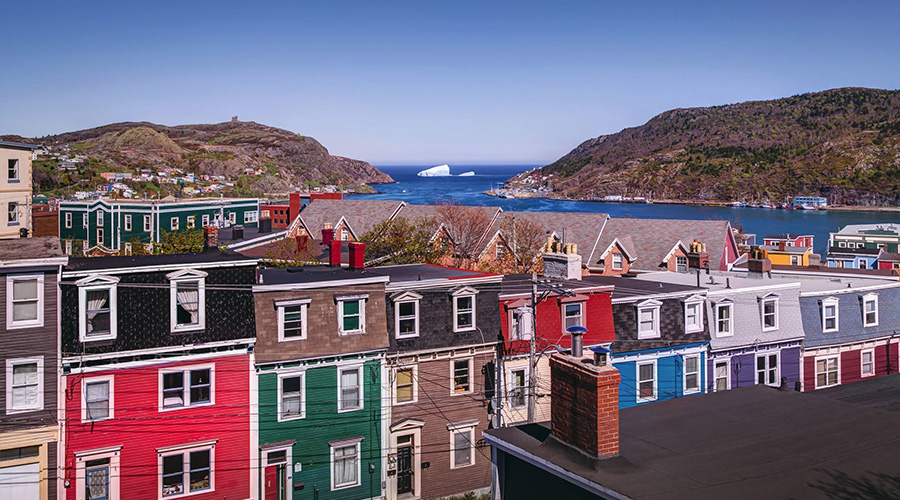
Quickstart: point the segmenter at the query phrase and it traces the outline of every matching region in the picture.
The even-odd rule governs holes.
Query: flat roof
[[[324,283],[347,280],[363,280],[370,279],[374,282],[383,282],[383,275],[370,272],[370,270],[354,270],[338,267],[331,267],[323,265],[312,265],[284,268],[258,269],[257,285],[271,285],[304,284],[320,282]]]
[[[28,260],[57,258],[66,256],[61,250],[59,238],[54,236],[44,236],[46,237],[18,238],[4,239],[0,240],[0,261]]]
[[[620,276],[587,276],[581,279],[590,283],[611,285],[616,286],[611,295],[613,300],[626,301],[632,298],[637,299],[641,297],[665,294],[682,294],[686,295],[704,291],[693,284],[686,284],[677,282],[657,281],[650,279],[639,279],[640,274],[632,277]]]
[[[813,391],[808,394],[820,397],[857,405],[872,409],[885,411],[900,412],[900,374],[894,374],[867,380],[863,383],[850,383],[831,388]]]
[[[749,499],[772,498],[813,499],[829,498],[828,492],[846,490],[863,496],[842,496],[830,498],[873,498],[871,489],[861,489],[882,474],[893,479],[900,468],[900,454],[891,433],[900,423],[900,414],[873,409],[824,397],[756,385],[722,392],[680,398],[620,410],[620,456],[602,460],[592,460],[570,446],[549,435],[547,423],[488,430],[485,435],[489,441],[498,440],[501,447],[517,447],[527,459],[538,459],[633,499]]]
[[[194,253],[136,256],[83,257],[77,258],[70,258],[63,274],[71,272],[98,271],[113,269],[120,269],[183,265],[218,263],[238,263],[255,264],[257,260],[232,252],[223,252],[216,250]]]
[[[43,147],[38,145],[17,142],[5,141],[0,141],[0,147],[4,148],[21,149],[25,149],[29,150],[40,149]]]
[[[738,293],[743,289],[753,289],[762,287],[781,286],[793,286],[800,287],[800,279],[796,277],[791,278],[778,276],[751,278],[744,274],[720,271],[712,271],[708,273],[704,272],[700,273],[699,287],[715,292],[726,290],[732,290]],[[643,281],[662,282],[697,286],[697,273],[682,273],[661,271],[657,272],[640,274],[634,279]]]
[[[389,277],[391,283],[410,282],[417,281],[436,280],[443,279],[450,280],[467,279],[465,278],[495,277],[501,280],[501,275],[496,274],[462,269],[442,266],[431,264],[409,264],[407,265],[396,265],[368,268],[367,271],[380,275]]]

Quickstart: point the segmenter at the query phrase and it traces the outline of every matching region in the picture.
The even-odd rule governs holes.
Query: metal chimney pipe
[[[583,354],[583,337],[581,332],[573,332],[571,341],[572,349],[572,356],[580,358]]]

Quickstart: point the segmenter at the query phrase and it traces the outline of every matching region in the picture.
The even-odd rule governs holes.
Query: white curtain
[[[335,484],[348,484],[355,483],[357,479],[356,475],[357,471],[355,446],[340,448],[335,449]]]
[[[87,384],[86,391],[88,418],[91,419],[105,418],[109,416],[109,384],[104,382],[102,383],[95,383]]]
[[[99,310],[103,309],[108,300],[108,291],[92,291],[87,293],[87,298],[88,320],[92,320],[97,315]]]
[[[190,314],[191,318],[190,323],[199,323],[199,290],[194,282],[186,286],[186,289],[178,286],[177,297],[178,305]]]

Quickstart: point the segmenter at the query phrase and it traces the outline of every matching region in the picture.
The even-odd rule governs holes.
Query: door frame
[[[418,497],[422,497],[421,482],[421,448],[422,444],[421,440],[423,421],[414,419],[406,419],[391,426],[389,450],[388,469],[394,471],[394,475],[388,477],[388,483],[387,494],[388,498],[395,499],[399,496],[397,489],[398,478],[397,471],[397,467],[398,437],[405,436],[412,436],[412,472],[413,476],[412,481],[412,494]]]
[[[278,463],[269,464],[268,459],[268,454],[274,452],[285,451],[285,460],[284,489],[288,498],[292,498],[292,491],[291,487],[293,472],[292,449],[294,443],[281,446],[263,448],[260,450],[262,454],[262,458],[261,498],[266,498],[266,469],[271,465],[278,465]]]

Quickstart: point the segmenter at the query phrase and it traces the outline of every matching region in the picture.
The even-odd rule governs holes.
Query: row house
[[[801,313],[805,337],[801,369],[802,391],[811,391],[846,384],[864,379],[898,372],[898,342],[897,333],[900,329],[900,282],[861,278],[810,279],[802,280],[800,292]]]
[[[827,266],[831,268],[856,269],[881,269],[880,263],[882,255],[891,255],[881,248],[870,248],[864,247],[860,242],[859,247],[855,246],[830,247],[826,256]]]
[[[386,499],[411,498],[434,499],[476,491],[487,491],[491,478],[490,456],[483,444],[482,433],[490,428],[495,411],[495,384],[498,337],[500,326],[496,310],[502,276],[431,265],[415,264],[370,269],[365,272],[387,277],[386,292],[386,314],[382,328],[386,325],[388,344],[384,406],[389,409],[386,454]]]
[[[276,200],[265,202],[260,204],[260,218],[270,218],[275,229],[287,229],[295,220],[301,211],[313,200],[322,199],[335,200],[339,200],[343,199],[343,194],[339,192],[337,193],[290,193],[287,200]]]
[[[258,435],[258,449],[252,451],[258,463],[258,497],[268,500],[333,499],[353,499],[381,497],[385,479],[382,452],[386,445],[386,404],[384,398],[384,357],[388,344],[385,314],[385,276],[357,268],[309,266],[293,268],[261,270],[253,288],[257,323],[255,395],[258,417],[253,425]]]
[[[0,290],[5,311],[0,352],[0,376],[4,390],[0,391],[0,406],[3,410],[0,429],[0,497],[21,499],[55,498],[57,492],[58,409],[59,404],[57,374],[59,345],[57,284],[60,273],[67,260],[60,250],[58,238],[19,238],[0,241],[0,267],[5,284]]]
[[[894,223],[876,223],[874,224],[855,224],[842,227],[839,231],[829,234],[828,247],[847,248],[858,248],[881,249],[887,252],[900,253],[900,224]]]
[[[5,216],[0,217],[0,239],[11,238],[17,238],[30,235],[32,227],[31,218],[32,188],[32,161],[36,156],[35,152],[40,146],[15,142],[0,141],[0,166],[3,170],[0,174],[0,207],[6,212]]]
[[[778,235],[768,235],[763,238],[763,245],[770,246],[777,246],[783,243],[787,247],[814,247],[814,235],[808,234],[783,233]]]
[[[812,247],[800,246],[787,246],[783,241],[775,245],[765,245],[758,247],[765,252],[765,258],[769,259],[772,265],[787,266],[810,266],[813,260],[817,260],[818,256],[813,259]],[[751,250],[756,249],[754,245]]]
[[[95,200],[64,201],[59,204],[59,236],[65,246],[64,251],[71,255],[78,246],[85,252],[96,248],[105,251],[129,253],[133,245],[158,243],[164,233],[197,229],[208,226],[231,226],[239,224],[248,227],[257,227],[259,215],[259,201],[255,199],[227,198],[202,198],[177,200],[170,197],[160,200],[115,200],[103,198]]]
[[[198,254],[70,259],[60,280],[62,372],[60,394],[63,495],[66,500],[192,498],[198,499],[251,498],[257,481],[249,466],[255,456],[251,423],[252,354],[255,332],[252,286],[255,282],[256,260],[213,250]]]

